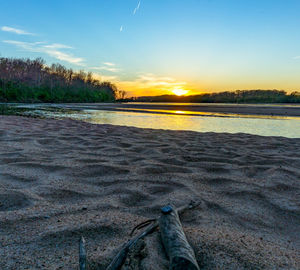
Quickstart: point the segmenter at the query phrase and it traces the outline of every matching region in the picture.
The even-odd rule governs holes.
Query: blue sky
[[[47,1],[35,0],[19,1],[13,0],[7,1],[1,0],[0,23],[0,54],[4,57],[43,57],[48,64],[58,62],[68,67],[90,71],[103,80],[111,80],[131,95],[169,94],[175,89],[186,89],[191,94],[206,92],[242,89],[273,89],[300,90],[300,0],[262,0],[258,1],[226,0],[95,0],[73,0]]]

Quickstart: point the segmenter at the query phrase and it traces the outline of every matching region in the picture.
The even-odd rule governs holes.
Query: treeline
[[[34,60],[26,59],[22,59],[0,58],[0,102],[53,102],[57,103],[62,102],[93,102],[114,101],[118,95],[118,91],[115,85],[109,82],[102,82],[93,78],[92,72],[87,73],[83,71],[76,72],[59,64],[53,64],[50,66],[45,65],[45,61],[40,58]]]
[[[235,91],[229,91],[217,93],[209,93],[197,95],[183,96],[170,95],[154,96],[134,97],[130,99],[125,99],[121,101],[142,102],[172,102],[195,103],[300,103],[300,92],[292,92],[291,94],[287,94],[285,91],[273,90],[237,90]]]

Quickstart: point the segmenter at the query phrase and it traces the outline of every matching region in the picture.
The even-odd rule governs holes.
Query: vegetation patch
[[[40,58],[34,60],[26,59],[0,58],[0,102],[12,102],[35,103],[43,102],[54,103],[70,102],[74,103],[81,102],[110,102],[115,101],[116,97],[120,91],[118,91],[116,86],[110,82],[103,82],[94,78],[91,72],[87,73],[83,71],[76,72],[59,64],[53,64],[50,66],[45,65],[45,61]]]
[[[148,96],[134,97],[121,100],[119,101],[128,102],[165,102],[188,103],[252,103],[256,104],[261,103],[300,103],[300,92],[295,91],[288,95],[287,92],[282,90],[237,90],[235,91],[228,91],[216,93],[206,93],[198,95],[181,96],[171,95],[152,96]]]

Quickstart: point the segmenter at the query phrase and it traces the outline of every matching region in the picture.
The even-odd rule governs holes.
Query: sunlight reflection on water
[[[164,129],[177,130],[188,130],[202,132],[217,132],[240,133],[246,133],[265,136],[281,136],[293,138],[300,138],[300,122],[299,117],[270,117],[266,118],[258,117],[252,115],[251,118],[231,117],[220,117],[187,115],[183,115],[180,110],[179,115],[173,114],[145,113],[139,112],[114,111],[87,110],[69,113],[49,112],[44,111],[44,115],[60,117],[65,118],[65,117],[84,121],[97,124],[107,124],[127,126],[132,126],[142,128]]]
[[[124,111],[129,111],[157,113],[168,114],[181,114],[186,115],[203,116],[226,117],[251,118],[272,119],[282,119],[286,120],[288,119],[292,120],[292,119],[296,120],[300,120],[300,117],[288,116],[280,116],[266,115],[240,114],[227,113],[207,112],[192,111],[172,110],[152,109],[132,108],[120,108],[117,110]]]

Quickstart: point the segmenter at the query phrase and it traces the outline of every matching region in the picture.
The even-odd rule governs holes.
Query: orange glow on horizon
[[[122,80],[112,81],[116,83],[117,87],[125,91],[127,97],[156,96],[173,94],[178,96],[189,95],[199,95],[207,93],[215,93],[228,91],[229,92],[239,89],[244,90],[263,89],[261,90],[278,89],[284,89],[289,94],[294,91],[299,91],[297,87],[292,87],[291,85],[279,84],[270,85],[267,83],[256,82],[246,83],[241,80],[233,82],[228,80],[223,83],[215,82],[211,77],[210,80],[190,81],[185,78],[176,78],[157,76],[148,73],[148,77],[143,76],[143,77],[130,80]],[[185,91],[187,92],[180,92]]]

